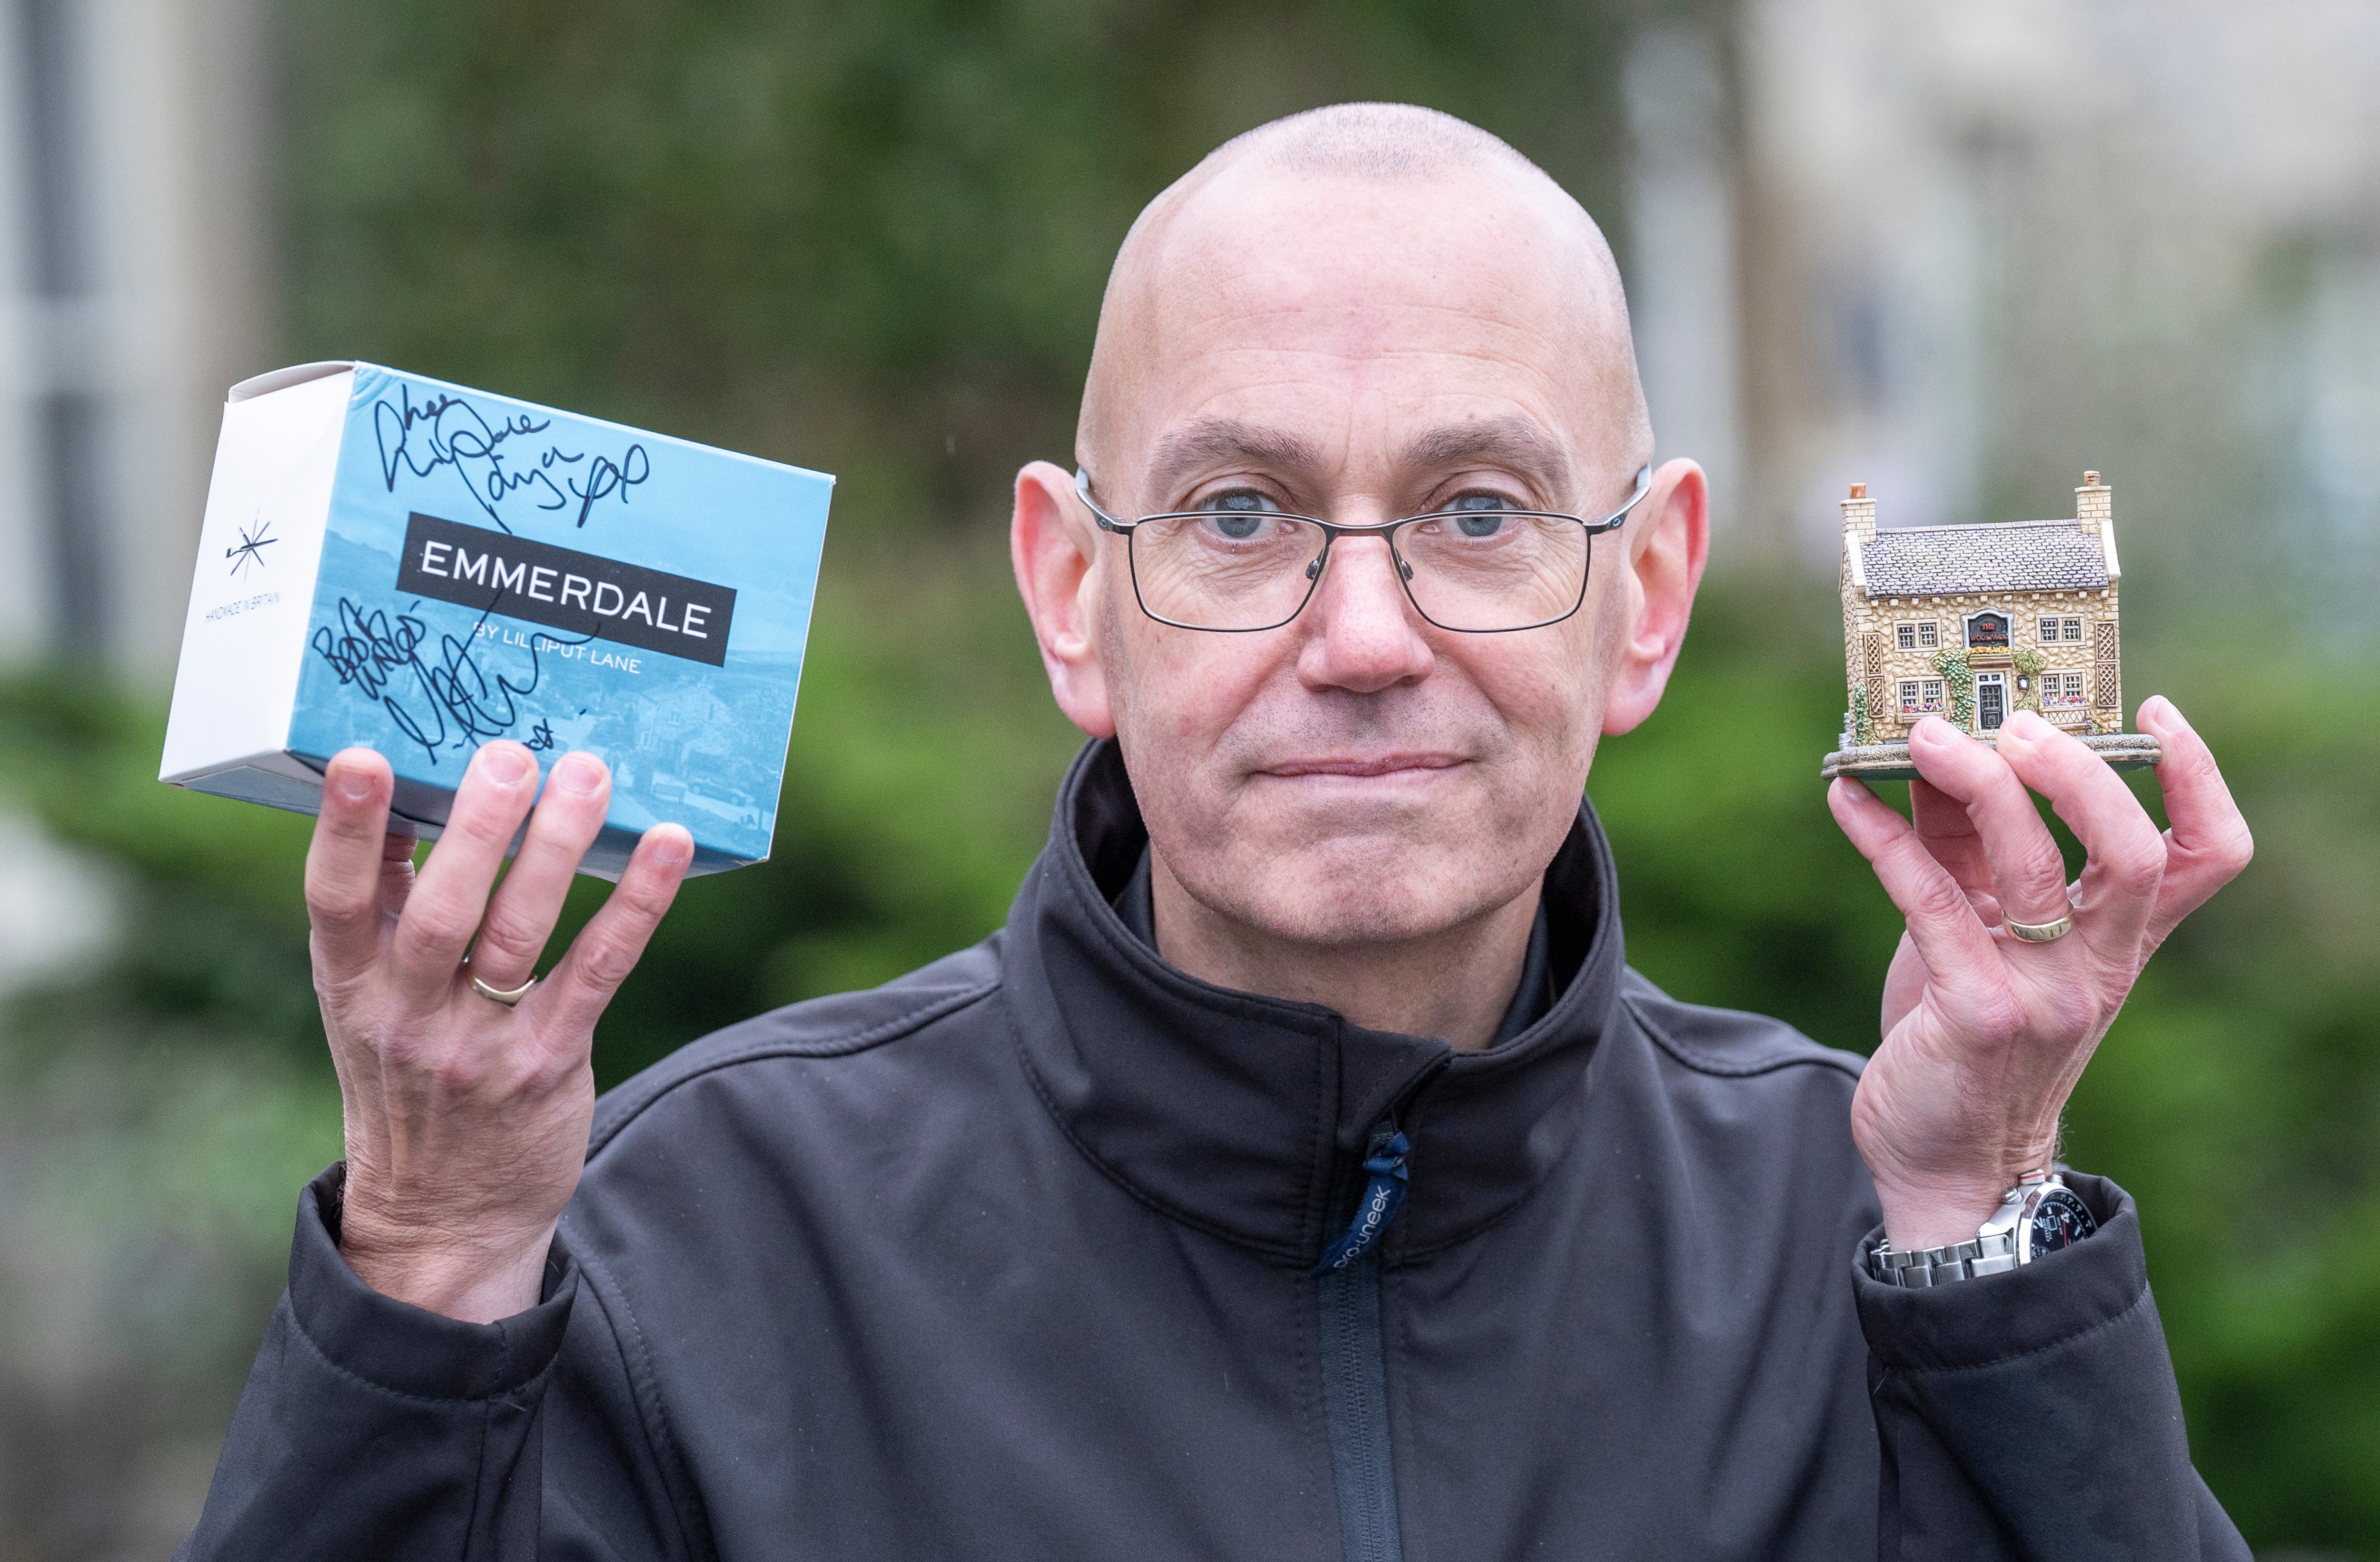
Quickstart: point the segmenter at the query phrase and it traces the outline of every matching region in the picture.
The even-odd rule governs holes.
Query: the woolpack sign
[[[641,832],[662,820],[685,824],[697,842],[696,873],[736,867],[768,856],[832,491],[831,477],[359,362],[303,365],[242,383],[230,392],[211,484],[160,778],[195,789],[312,813],[329,755],[357,743],[381,750],[395,769],[398,826],[435,835],[469,757],[482,742],[513,738],[547,762],[575,748],[597,752],[613,771],[611,813],[585,869],[615,876]]]

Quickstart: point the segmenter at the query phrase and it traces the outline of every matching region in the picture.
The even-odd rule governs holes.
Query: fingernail
[[[372,779],[370,775],[351,770],[342,772],[336,782],[338,794],[343,799],[352,802],[362,802],[369,799],[372,790]]]
[[[656,838],[651,853],[656,865],[665,868],[674,868],[689,860],[691,855],[691,844],[682,833],[674,830],[662,832]]]
[[[2154,714],[2160,723],[2168,723],[2186,729],[2190,724],[2170,700],[2161,694],[2150,698],[2143,707],[2143,715]]]
[[[594,793],[602,783],[604,772],[600,761],[582,753],[572,753],[565,756],[556,763],[551,775],[552,785],[576,796]]]
[[[2020,710],[2010,717],[2004,727],[2019,738],[2029,740],[2038,738],[2047,729],[2047,725],[2037,714],[2028,710]]]
[[[474,762],[487,779],[500,786],[516,785],[534,770],[534,762],[522,750],[515,747],[492,745],[481,749]]]
[[[1922,719],[1912,731],[1912,741],[1922,739],[1930,744],[1939,744],[1947,738],[1949,733],[1948,726],[1937,718],[1929,716]]]

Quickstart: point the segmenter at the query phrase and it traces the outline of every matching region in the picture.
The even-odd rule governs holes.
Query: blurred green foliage
[[[1139,206],[1220,141],[1280,115],[1336,99],[1426,101],[1510,137],[1597,210],[1616,208],[1617,46],[1639,7],[1535,0],[1455,6],[1427,0],[1185,4],[1141,0],[877,0],[866,6],[559,0],[292,0],[289,262],[296,358],[359,356],[838,472],[837,532],[929,519],[982,523],[1023,457],[1064,458],[1108,262]]]
[[[886,979],[993,928],[1044,834],[1056,778],[1077,739],[1053,710],[1006,573],[1006,486],[1019,462],[1064,456],[1107,262],[1137,206],[1221,138],[1279,114],[1339,97],[1405,97],[1459,112],[1515,141],[1601,213],[1616,207],[1615,55],[1638,9],[1521,1],[1184,6],[1142,0],[825,6],[296,1],[287,72],[289,360],[358,355],[836,471],[842,477],[771,861],[691,884],[599,1031],[598,1073],[607,1086],[694,1036],[779,1003]],[[2070,1113],[2070,1157],[2138,1194],[2202,1470],[2255,1542],[2380,1550],[2380,678],[2260,646],[2255,660],[2164,664],[2136,626],[2131,685],[2174,691],[2216,743],[2261,838],[2258,862],[2160,956],[2096,1058]],[[237,1371],[252,1343],[298,1181],[337,1153],[336,1101],[310,996],[298,892],[308,821],[157,786],[162,710],[152,695],[94,696],[88,677],[0,684],[0,798],[113,864],[126,887],[122,937],[102,967],[17,998],[0,1017],[8,1100],[55,1115],[44,1169],[55,1226],[138,1234],[124,1252],[243,1268],[214,1324],[159,1323]],[[1599,756],[1591,790],[1618,848],[1632,961],[1680,996],[1779,1014],[1828,1043],[1867,1050],[1899,920],[1827,813],[1815,766],[1842,720],[1836,609],[1825,582],[1761,586],[1720,577],[1657,716]],[[229,1388],[218,1385],[200,1419],[218,1436]],[[572,926],[607,888],[580,884]]]

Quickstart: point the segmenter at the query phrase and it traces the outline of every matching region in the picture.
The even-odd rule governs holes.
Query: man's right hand
[[[415,839],[386,832],[394,780],[386,759],[367,749],[347,749],[330,761],[305,874],[314,980],[344,1102],[346,1169],[340,1249],[359,1277],[380,1292],[465,1322],[490,1323],[535,1305],[556,1222],[583,1171],[595,1097],[590,1058],[593,1026],[673,900],[693,855],[690,835],[674,824],[648,830],[612,894],[549,976],[512,1008],[479,994],[469,978],[507,992],[530,980],[580,860],[605,819],[611,778],[600,759],[577,751],[555,762],[540,801],[537,761],[524,746],[504,740],[481,747],[459,784],[447,827],[416,878]],[[524,817],[529,829],[501,887],[490,889]]]

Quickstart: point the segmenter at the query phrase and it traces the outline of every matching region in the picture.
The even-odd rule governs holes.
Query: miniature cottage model
[[[1909,775],[1906,738],[1918,720],[1934,714],[1985,740],[2016,710],[2032,710],[2125,767],[2155,761],[2155,739],[2124,737],[2119,623],[2120,567],[2112,520],[2111,491],[2093,470],[2078,489],[2076,519],[1877,530],[1875,501],[1856,483],[1844,502],[1840,579],[1849,697],[1841,752],[1829,757],[1825,774]]]
[[[1841,587],[1853,742],[1903,740],[1919,717],[1934,713],[1978,735],[1995,730],[2016,709],[2034,709],[2055,724],[2079,733],[2122,729],[2118,616],[2120,571],[2112,524],[2110,490],[2091,471],[2077,493],[2077,519],[1877,530],[1875,501],[1859,483],[1843,503]]]

